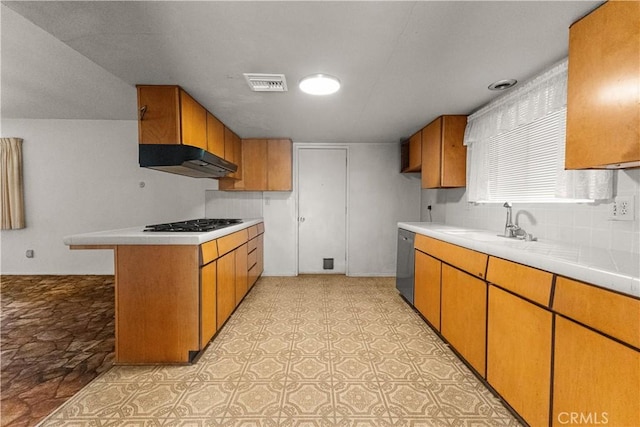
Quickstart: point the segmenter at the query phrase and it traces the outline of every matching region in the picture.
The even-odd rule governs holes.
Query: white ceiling
[[[498,95],[486,89],[491,82],[508,77],[523,81],[567,55],[569,25],[602,2],[598,1],[483,1],[295,2],[291,1],[187,2],[115,2],[3,1],[2,28],[2,116],[10,118],[136,119],[134,84],[179,84],[243,138],[274,136],[290,137],[298,142],[398,142],[441,114],[468,114]],[[303,76],[319,72],[336,75],[344,85],[338,94],[314,98],[299,91],[296,84]],[[285,73],[290,91],[284,93],[251,93],[241,73]],[[22,18],[22,16],[62,42],[38,57],[46,66],[34,62],[21,46],[48,36]]]

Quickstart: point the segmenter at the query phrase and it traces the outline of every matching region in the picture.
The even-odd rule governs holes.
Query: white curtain
[[[489,151],[488,144],[491,139],[506,132],[516,130],[566,108],[567,80],[567,58],[529,81],[522,86],[507,93],[469,116],[465,134],[464,143],[468,148],[468,201],[492,200],[489,191]],[[553,148],[557,152],[555,170],[555,194],[550,194],[549,197],[576,199],[608,199],[612,197],[613,171],[578,170],[564,171],[565,138],[563,125],[558,131],[562,133]]]
[[[1,229],[5,230],[10,229],[20,229],[25,227],[24,201],[23,190],[22,163],[22,144],[23,140],[19,138],[0,138],[0,164],[1,186]]]

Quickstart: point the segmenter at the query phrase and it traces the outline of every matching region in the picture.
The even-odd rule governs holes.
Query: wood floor
[[[0,293],[1,307],[0,324],[1,374],[0,425],[4,427],[22,427],[35,425],[100,374],[112,366],[114,351],[114,276],[4,276],[0,277]]]

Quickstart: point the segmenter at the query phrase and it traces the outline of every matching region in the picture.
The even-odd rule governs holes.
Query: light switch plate
[[[633,221],[635,218],[635,203],[634,196],[620,196],[615,198],[611,208],[610,219],[614,220],[625,221]]]

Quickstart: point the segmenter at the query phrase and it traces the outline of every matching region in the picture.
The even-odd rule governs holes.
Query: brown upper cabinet
[[[422,156],[422,131],[419,131],[411,136],[409,140],[402,143],[407,145],[403,148],[403,156],[407,156],[403,160],[402,173],[421,172]]]
[[[467,117],[463,115],[445,115],[439,117],[422,129],[422,188],[449,188],[466,186],[466,148],[463,144],[464,133],[467,121]]]
[[[270,139],[267,143],[267,191],[292,191],[292,142],[288,139]]]
[[[206,124],[207,138],[207,151],[208,151],[218,156],[229,160],[225,155],[225,134],[226,128],[223,123],[212,114],[207,112],[206,118],[207,122]]]
[[[244,171],[240,179],[223,178],[219,180],[219,190],[258,191],[292,191],[292,143],[290,139],[243,139],[242,144],[242,162]]]
[[[199,147],[231,162],[238,165],[238,171],[229,176],[233,178],[241,177],[241,151],[240,138],[180,87],[175,85],[138,85],[139,139],[139,144],[181,144]]]
[[[228,175],[227,178],[229,178],[237,180],[242,179],[243,175],[242,164],[242,142],[239,136],[228,128],[224,126],[224,143],[225,159],[239,166],[236,172]]]
[[[571,26],[569,42],[566,150],[565,169],[612,168],[640,167],[640,1],[609,1]]]

